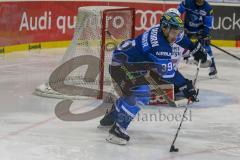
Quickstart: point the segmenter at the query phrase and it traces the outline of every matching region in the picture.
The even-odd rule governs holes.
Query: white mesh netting
[[[121,41],[133,37],[134,15],[134,10],[129,8],[102,6],[92,6],[90,7],[80,7],[78,10],[77,22],[73,38],[71,44],[67,49],[59,65],[51,75],[48,82],[39,86],[34,93],[41,96],[55,98],[61,98],[80,99],[84,96],[98,98],[102,98],[104,92],[111,92],[111,80],[108,69],[108,66],[111,60],[111,52]]]

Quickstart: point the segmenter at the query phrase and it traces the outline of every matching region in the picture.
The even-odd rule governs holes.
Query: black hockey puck
[[[175,148],[174,152],[178,152],[180,150],[177,148]]]
[[[171,146],[170,151],[171,152],[178,152],[180,150],[177,148],[174,147],[176,146]]]

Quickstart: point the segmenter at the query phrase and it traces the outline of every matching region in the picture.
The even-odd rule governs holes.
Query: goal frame
[[[99,74],[100,78],[99,79],[100,91],[99,96],[98,94],[97,99],[103,99],[104,80],[104,71],[105,49],[106,43],[105,45],[106,35],[106,20],[107,12],[114,11],[122,11],[129,10],[131,11],[133,16],[132,17],[132,33],[131,37],[132,39],[135,35],[135,9],[133,8],[123,8],[119,9],[107,9],[103,11],[102,28],[102,38],[101,51],[100,55],[101,59],[100,60],[100,64],[99,68],[100,72]]]
[[[97,90],[95,91],[95,95],[81,95],[76,94],[72,95],[66,94],[52,88],[49,82],[51,75],[48,81],[35,88],[34,94],[42,97],[62,99],[66,98],[69,99],[78,100],[87,98],[104,99],[104,95],[105,91],[109,89],[113,90],[110,73],[108,75],[108,66],[111,62],[111,58],[109,59],[112,55],[113,50],[122,40],[134,38],[135,34],[135,8],[128,7],[124,6],[80,6],[77,14],[78,18],[81,8],[86,8],[85,9],[89,7],[89,10],[94,9],[98,10],[98,8],[98,7],[102,7],[99,10],[101,12],[100,16],[101,22],[101,27],[99,31],[100,36],[99,51],[93,55],[97,54],[98,60],[97,67],[96,65],[96,70],[98,73],[97,79],[89,83],[91,84],[85,83],[91,88],[97,85]],[[114,48],[108,49],[109,41],[108,37],[110,34],[110,39],[115,39],[114,34],[112,35],[108,32],[109,28],[113,27],[111,23],[110,25],[109,20],[111,20],[111,12],[114,12],[114,16],[118,16],[118,10],[121,17],[121,11],[126,11],[132,17],[127,17],[127,20],[124,21],[128,31],[127,37],[123,37],[119,39],[117,35],[116,43],[114,43]],[[62,58],[59,65],[61,65],[70,60],[64,61],[64,57],[69,58],[66,53],[67,53],[69,48],[74,44],[76,40],[75,37],[79,30],[78,26],[78,22],[77,22],[71,42]],[[86,71],[80,72],[85,75]],[[85,80],[80,77],[80,81]],[[119,29],[115,28],[116,32]],[[118,21],[115,22],[118,23]]]

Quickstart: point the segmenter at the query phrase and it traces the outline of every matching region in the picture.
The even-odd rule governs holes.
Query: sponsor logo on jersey
[[[148,39],[149,31],[145,32],[144,32],[142,36],[142,46],[144,51],[147,51],[150,47],[148,43]]]
[[[180,55],[181,57],[181,52],[179,47],[177,46],[173,47],[172,48],[172,52],[163,52],[157,51],[156,54],[158,56],[169,56],[170,57],[171,55],[171,58],[179,58]]]
[[[148,41],[148,36],[149,32],[147,31],[146,33],[145,31],[142,37],[142,44],[143,48],[148,47],[149,46]]]
[[[170,52],[158,52],[160,51],[156,52],[156,55],[159,56],[171,56],[173,54]]]

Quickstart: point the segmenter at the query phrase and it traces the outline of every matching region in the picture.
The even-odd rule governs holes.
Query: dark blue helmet
[[[178,30],[182,30],[184,29],[184,25],[182,19],[176,14],[172,12],[165,12],[162,16],[160,22],[161,29],[162,28],[172,29],[171,28]]]

